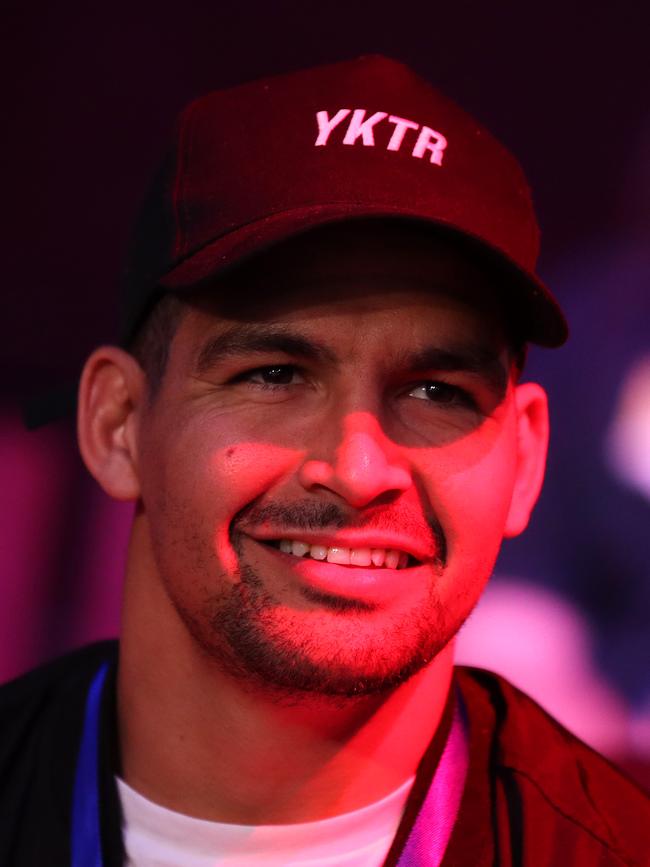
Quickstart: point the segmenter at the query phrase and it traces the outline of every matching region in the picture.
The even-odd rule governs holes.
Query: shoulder
[[[14,765],[18,754],[28,754],[32,752],[41,733],[56,728],[56,724],[78,718],[80,709],[84,704],[87,686],[97,668],[105,661],[112,662],[117,658],[117,641],[104,641],[78,650],[29,672],[5,684],[0,687],[0,774],[9,762]]]
[[[116,660],[118,643],[115,639],[97,643],[84,647],[37,668],[0,686],[0,726],[10,724],[16,713],[22,708],[39,704],[58,695],[61,690],[67,690],[87,680],[102,662]]]
[[[103,642],[82,649],[32,671],[0,687],[0,864],[69,863],[69,831],[73,784],[88,687],[102,663],[113,663],[117,658],[117,642]]]
[[[544,827],[543,816],[572,827],[575,833],[582,833],[611,852],[621,864],[641,864],[641,853],[650,851],[650,797],[607,760],[565,729],[534,701],[503,678],[485,670],[458,667],[455,674],[467,709],[470,727],[482,727],[484,736],[489,732],[492,772],[503,786],[504,800],[512,802],[514,791],[524,824],[527,810],[537,814],[539,827]]]

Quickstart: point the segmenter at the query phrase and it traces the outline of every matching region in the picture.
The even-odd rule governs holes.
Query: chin
[[[311,606],[300,610],[278,603],[269,596],[261,579],[249,570],[226,594],[210,601],[197,619],[184,615],[186,624],[204,651],[226,672],[253,689],[293,701],[310,698],[352,699],[391,692],[426,667],[451,640],[464,619],[449,624],[434,590],[413,609],[396,613],[372,609],[365,603],[333,596],[311,600]]]

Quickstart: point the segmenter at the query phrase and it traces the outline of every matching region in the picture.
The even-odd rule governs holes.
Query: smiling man
[[[476,122],[397,62],[372,56],[207,95],[183,113],[172,152],[143,212],[129,271],[123,344],[98,348],[85,364],[79,392],[79,447],[91,473],[112,497],[137,503],[127,562],[121,642],[91,647],[3,688],[1,863],[5,864],[108,865],[320,865],[626,865],[648,863],[647,802],[641,791],[504,681],[485,671],[453,669],[454,638],[490,577],[502,539],[524,531],[542,485],[548,435],[546,393],[521,377],[527,343],[559,346],[567,335],[562,313],[534,272],[538,232],[525,180],[513,158]]]

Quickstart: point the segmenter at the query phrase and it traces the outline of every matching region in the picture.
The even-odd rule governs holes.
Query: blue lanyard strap
[[[101,848],[98,772],[98,751],[100,710],[102,691],[109,665],[105,662],[94,676],[87,696],[81,742],[77,760],[72,807],[71,867],[102,867],[103,862]]]

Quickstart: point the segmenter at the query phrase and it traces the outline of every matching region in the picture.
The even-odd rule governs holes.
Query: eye
[[[241,374],[236,378],[235,382],[248,382],[263,388],[267,388],[280,387],[295,384],[296,379],[299,375],[297,368],[293,365],[273,365],[254,369]]]
[[[430,381],[419,385],[409,391],[409,396],[438,405],[461,405],[474,407],[475,403],[470,394],[463,389],[459,387],[443,381]]]

